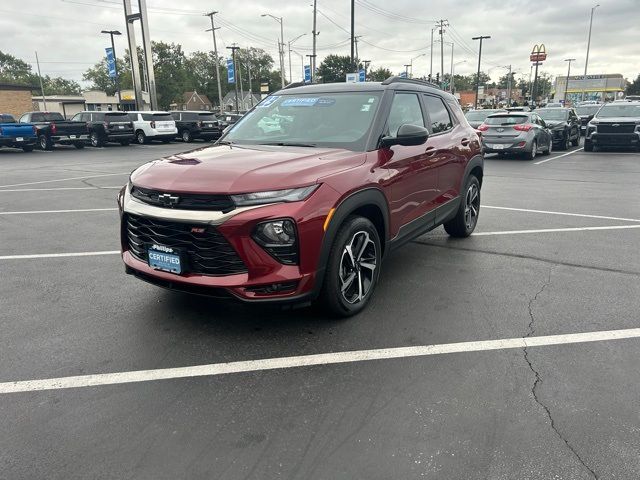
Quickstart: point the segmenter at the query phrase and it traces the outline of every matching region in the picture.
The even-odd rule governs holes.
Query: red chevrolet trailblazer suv
[[[484,162],[477,132],[469,126],[454,96],[419,81],[393,77],[381,82],[293,85],[265,98],[215,144],[147,163],[134,171],[119,196],[122,254],[127,273],[159,286],[199,294],[230,297],[253,303],[264,302],[307,303],[316,299],[338,315],[348,316],[362,311],[372,296],[379,276],[382,258],[396,247],[440,225],[453,237],[467,237],[473,232],[478,219]]]

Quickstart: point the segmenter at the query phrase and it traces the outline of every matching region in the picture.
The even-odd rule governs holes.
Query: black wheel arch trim
[[[468,178],[471,173],[471,171],[477,167],[481,167],[480,168],[484,174],[484,159],[482,155],[476,155],[467,163],[463,177],[462,176],[459,192],[463,192],[465,186]],[[482,178],[479,178],[480,185],[482,188]]]
[[[325,232],[317,265],[315,279],[315,283],[311,297],[316,298],[319,294],[323,284],[325,271],[329,258],[330,251],[339,229],[347,217],[359,208],[371,205],[378,207],[382,213],[384,233],[380,239],[384,253],[386,250],[386,246],[389,236],[389,208],[387,200],[383,192],[379,189],[375,187],[370,187],[365,189],[354,192],[344,199],[335,207],[335,211]]]

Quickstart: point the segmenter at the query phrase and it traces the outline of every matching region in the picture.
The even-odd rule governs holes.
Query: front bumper
[[[316,296],[318,261],[324,237],[323,226],[326,216],[337,200],[337,193],[327,185],[323,185],[304,201],[237,208],[227,213],[214,211],[184,210],[157,207],[140,202],[129,194],[129,186],[121,195],[121,234],[122,256],[127,272],[143,280],[162,287],[197,294],[220,297],[224,296],[250,302],[303,302]],[[221,234],[231,246],[246,266],[246,272],[223,275],[207,275],[185,271],[181,275],[154,269],[145,261],[135,256],[130,248],[126,222],[128,215],[142,216],[166,221],[186,223],[198,227],[215,228],[217,234]],[[263,221],[287,217],[295,220],[298,234],[299,265],[286,265],[279,262],[253,240],[252,235],[255,225]]]
[[[602,146],[638,147],[640,144],[640,132],[618,134],[612,133],[599,133],[596,131],[587,136],[587,141],[590,141],[593,145]]]

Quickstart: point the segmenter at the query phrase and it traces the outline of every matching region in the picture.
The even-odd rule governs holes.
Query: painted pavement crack
[[[524,358],[535,378],[531,391],[534,400],[545,412],[549,420],[551,428],[562,441],[580,463],[590,474],[594,479],[599,480],[598,476],[592,468],[587,465],[585,461],[558,429],[549,407],[540,399],[537,392],[538,388],[543,381],[539,373],[535,368],[530,360],[527,347],[523,347]],[[536,294],[529,300],[528,307],[528,311],[530,319],[527,333],[523,338],[528,338],[534,335],[535,329],[535,317],[533,311],[533,307],[538,298],[551,283],[552,266],[549,271],[547,280]]]

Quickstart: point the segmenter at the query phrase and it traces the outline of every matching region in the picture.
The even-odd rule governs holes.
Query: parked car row
[[[66,120],[59,112],[28,112],[23,114],[17,122],[11,114],[0,114],[0,146],[20,148],[27,152],[37,147],[43,150],[51,150],[56,145],[72,145],[79,149],[88,144],[94,147],[101,147],[109,143],[119,143],[124,146],[134,142],[140,144],[147,144],[155,140],[165,143],[178,139],[184,142],[190,142],[200,139],[206,141],[217,140],[227,126],[235,122],[241,115],[230,115],[222,114],[219,119],[212,112],[192,111],[134,111],[130,112],[116,111],[84,111],[76,114],[71,120]]]

